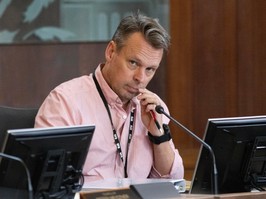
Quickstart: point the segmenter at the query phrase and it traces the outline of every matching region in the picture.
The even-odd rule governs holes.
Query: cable
[[[58,191],[52,194],[46,191],[41,191],[43,192],[38,193],[38,198],[43,199],[63,199],[72,198],[72,195],[80,191],[81,191],[82,187],[84,183],[84,177],[81,170],[76,170],[72,165],[68,165],[66,171],[65,170],[65,175],[66,177],[62,179],[61,185]],[[74,181],[78,181],[77,183]]]

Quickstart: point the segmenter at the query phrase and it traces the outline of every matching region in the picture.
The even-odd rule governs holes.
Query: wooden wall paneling
[[[171,52],[168,57],[167,80],[167,85],[172,85],[170,91],[167,95],[167,101],[172,114],[200,137],[203,137],[206,124],[208,118],[234,116],[241,116],[241,107],[238,103],[242,101],[240,98],[242,91],[239,82],[241,78],[239,75],[242,67],[241,63],[245,63],[246,56],[239,57],[239,47],[240,22],[244,23],[248,20],[248,25],[254,19],[239,17],[239,9],[243,6],[241,1],[234,0],[230,1],[208,0],[203,1],[199,0],[188,1],[176,0],[172,0],[170,13],[171,25],[172,45]],[[178,133],[174,141],[179,148],[181,155],[183,155],[186,172],[185,177],[189,179],[194,168],[199,148],[197,142],[184,133]],[[250,34],[246,39],[253,38]],[[255,78],[253,69],[253,73],[252,77]],[[262,24],[262,21],[257,23]],[[243,60],[240,63],[239,59]],[[243,77],[246,81],[246,76]],[[252,101],[247,102],[252,104]]]
[[[166,93],[167,101],[172,116],[181,121],[183,124],[191,127],[192,123],[189,119],[193,114],[193,110],[191,106],[192,100],[192,92],[188,92],[193,90],[192,77],[192,50],[192,40],[191,15],[192,9],[190,1],[178,1],[171,1],[170,10],[170,22],[171,24],[170,29],[170,33],[172,38],[171,43],[171,47],[168,55],[166,73],[166,84],[168,87],[168,92]],[[183,133],[179,131],[181,130],[173,125],[171,125],[172,131],[177,132],[173,134],[175,142],[181,145],[183,143],[189,144],[192,142],[186,142],[187,137],[182,135]],[[186,115],[188,117],[183,117]]]
[[[168,64],[166,76],[167,84],[171,88],[167,96],[167,100],[171,114],[202,138],[204,132],[207,119],[211,117],[220,117],[266,114],[266,107],[265,103],[266,99],[266,86],[264,78],[266,74],[266,38],[266,17],[265,15],[266,1],[240,0],[224,1],[214,0],[190,0],[186,1],[178,0],[171,0],[170,24],[172,40],[171,52],[168,57]],[[197,155],[198,147],[195,141],[183,133],[174,134],[174,140],[184,158],[184,163],[186,171],[185,177],[189,179],[193,171]]]
[[[224,1],[224,6],[223,25],[224,29],[223,34],[223,41],[224,45],[223,52],[223,59],[225,71],[225,77],[226,77],[224,82],[226,86],[225,87],[225,99],[224,115],[215,116],[218,117],[237,116],[238,114],[237,97],[238,99],[238,77],[237,73],[238,69],[237,64],[238,64],[237,59],[237,27],[237,0],[231,1]]]
[[[207,119],[213,117],[223,117],[236,115],[237,111],[234,104],[236,101],[236,83],[237,79],[236,72],[236,39],[235,14],[236,10],[235,1],[225,2],[227,1],[206,1],[206,3],[202,3],[202,1],[194,1],[193,24],[193,69],[194,97],[194,102],[192,105],[195,111],[194,116],[195,129],[202,137],[204,132]]]
[[[59,43],[54,43],[50,44],[46,44],[0,45],[0,104],[15,106],[39,106],[51,90],[60,83],[81,75],[88,74],[94,70],[100,62],[104,62],[104,50],[107,43],[69,43],[65,44]]]
[[[166,84],[168,88],[167,97],[167,102],[171,115],[183,124],[192,130],[193,130],[193,124],[191,119],[193,116],[194,109],[191,105],[193,101],[192,60],[193,55],[192,50],[193,43],[192,38],[192,11],[193,13],[192,1],[172,0],[170,3],[170,32],[172,39],[171,44],[172,42],[167,61],[166,80]],[[188,179],[192,174],[197,153],[193,148],[194,144],[193,139],[178,127],[174,124],[170,122],[170,125],[173,139],[183,159],[185,167],[185,178]]]
[[[266,114],[266,86],[265,82],[266,72],[266,11],[265,13],[266,5],[266,1],[260,0],[256,1],[248,0],[244,0],[239,2],[238,17],[238,25],[239,29],[238,36],[238,61],[239,65],[238,69],[239,83],[239,97],[238,95],[239,103],[238,102],[239,109],[239,115],[255,115]]]

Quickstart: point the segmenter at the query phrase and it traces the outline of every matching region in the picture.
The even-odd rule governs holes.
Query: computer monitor
[[[266,116],[253,116],[251,117],[221,118],[209,119],[207,125],[204,137],[204,141],[213,149],[215,157],[218,174],[218,194],[227,193],[248,192],[254,189],[263,190],[263,188],[266,184]],[[191,185],[190,193],[205,194],[210,194],[214,193],[213,174],[213,166],[212,159],[208,150],[203,147],[201,147],[195,169]]]
[[[38,128],[26,129],[8,130],[3,148],[2,153],[23,159],[30,173],[32,184],[34,194],[36,198],[57,198],[53,196],[59,195],[74,196],[75,192],[79,191],[83,184],[83,178],[82,171],[83,167],[95,128],[95,126],[80,125],[80,126],[51,127],[47,128]],[[0,186],[16,189],[27,189],[27,179],[24,168],[18,162],[0,158]]]

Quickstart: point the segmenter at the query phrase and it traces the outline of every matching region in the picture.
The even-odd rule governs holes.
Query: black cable
[[[263,187],[259,186],[258,187],[257,180],[258,182],[257,175],[256,174],[252,174],[251,176],[250,174],[250,183],[252,187],[253,188],[259,191],[265,191],[265,189]]]
[[[24,161],[20,158],[15,156],[9,155],[2,153],[0,153],[0,157],[6,158],[9,159],[20,162],[23,166],[25,170],[27,178],[28,186],[28,197],[29,199],[33,199],[33,190],[31,180],[30,173],[27,166]]]
[[[77,170],[71,165],[69,165],[66,170],[67,170],[66,173],[73,173],[66,176],[62,181],[62,184],[59,190],[55,193],[51,194],[45,191],[40,192],[38,198],[41,199],[65,199],[72,196],[72,194],[74,194],[80,191],[81,191],[82,188],[84,183],[84,175],[83,175],[81,170]],[[78,181],[76,184],[75,181],[78,180]]]

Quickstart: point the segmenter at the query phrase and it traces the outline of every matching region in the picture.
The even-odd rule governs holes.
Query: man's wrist
[[[162,143],[170,140],[171,139],[171,135],[169,126],[167,124],[163,124],[163,128],[164,134],[160,136],[156,136],[152,135],[149,131],[148,134],[149,140],[153,143],[157,145],[161,144]]]

